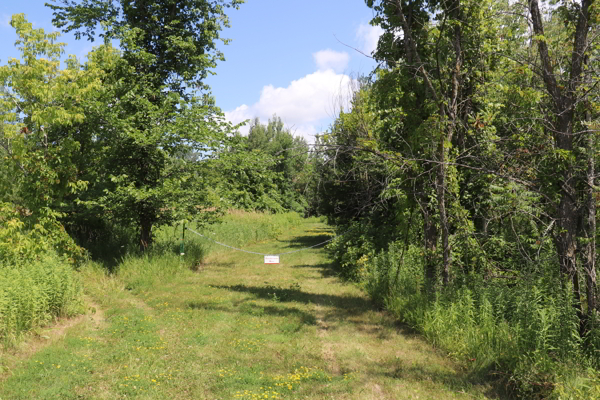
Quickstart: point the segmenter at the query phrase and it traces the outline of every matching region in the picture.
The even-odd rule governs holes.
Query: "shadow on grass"
[[[500,385],[487,379],[462,371],[457,372],[434,363],[428,363],[426,359],[421,362],[408,362],[399,357],[386,360],[380,360],[375,363],[369,363],[367,367],[367,373],[374,375],[384,375],[391,378],[411,382],[420,382],[429,381],[441,385],[454,392],[463,393],[472,388],[480,387],[478,391],[484,393],[488,398],[497,399],[512,399],[513,397]]]
[[[279,302],[297,302],[307,304],[314,304],[326,307],[330,307],[337,311],[335,317],[358,315],[373,309],[372,303],[363,297],[355,296],[340,296],[325,294],[320,294],[304,292],[299,288],[293,286],[289,288],[285,288],[271,285],[261,286],[252,286],[240,284],[229,286],[225,285],[213,287],[217,288],[232,291],[251,294],[256,298],[272,300]]]
[[[405,336],[423,338],[418,332],[399,322],[389,313],[383,313],[380,321],[365,322],[361,315],[375,309],[371,302],[362,297],[307,293],[298,288],[284,288],[267,285],[263,287],[243,285],[213,286],[220,289],[249,294],[253,296],[237,302],[229,308],[209,303],[193,302],[187,303],[190,308],[202,308],[231,313],[240,313],[257,316],[270,315],[289,318],[298,318],[302,325],[317,325],[316,316],[293,306],[291,302],[320,305],[329,308],[321,318],[330,322],[328,330],[338,330],[338,322],[356,324],[358,331],[367,334],[374,340],[385,341],[398,334]],[[400,357],[395,357],[368,364],[366,373],[373,376],[385,376],[398,380],[418,382],[429,381],[443,386],[455,392],[463,392],[474,387],[481,387],[477,390],[494,399],[511,399],[500,384],[489,379],[489,374],[481,373],[471,373],[460,369],[456,371],[429,361],[427,355],[422,362],[410,362]],[[273,306],[254,304],[253,299],[262,299],[276,301]],[[423,350],[430,347],[423,342]],[[418,350],[421,346],[418,341],[415,345]]]
[[[311,314],[294,307],[285,306],[281,307],[275,306],[261,306],[250,302],[247,299],[233,304],[237,307],[232,308],[226,307],[209,302],[191,301],[186,304],[188,308],[196,310],[206,310],[223,312],[233,314],[240,313],[259,317],[261,316],[268,315],[288,318],[293,317],[298,318],[302,324],[309,325],[316,325],[316,317]]]
[[[333,238],[333,234],[327,234],[327,232],[317,233],[319,234],[311,235],[297,236],[289,240],[277,240],[281,243],[285,243],[287,248],[303,248],[313,246],[326,241]],[[326,245],[328,243],[323,243],[319,248]]]
[[[334,267],[331,263],[321,263],[317,264],[296,265],[292,268],[302,268],[319,270],[319,273],[324,277],[339,277],[339,273]]]

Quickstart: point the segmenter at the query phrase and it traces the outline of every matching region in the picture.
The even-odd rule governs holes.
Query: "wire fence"
[[[195,234],[219,245],[233,250],[250,254],[265,256],[278,256],[295,253],[311,249],[322,245],[328,243],[332,241],[338,237],[344,235],[347,231],[339,235],[337,235],[325,241],[318,243],[314,245],[291,251],[284,252],[280,253],[263,253],[251,251],[235,247],[218,241],[204,235],[194,230],[189,228],[184,228]]]

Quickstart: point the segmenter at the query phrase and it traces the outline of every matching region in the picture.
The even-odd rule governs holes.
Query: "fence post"
[[[180,256],[183,257],[185,253],[184,252],[184,248],[185,230],[185,222],[183,222],[182,237],[181,236],[180,252]]]

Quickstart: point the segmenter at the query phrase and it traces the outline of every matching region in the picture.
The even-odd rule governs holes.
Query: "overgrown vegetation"
[[[0,203],[0,344],[6,346],[14,345],[24,332],[52,321],[57,317],[73,315],[82,311],[81,283],[73,268],[81,261],[82,252],[58,223],[50,218],[37,221],[26,215],[21,215],[17,209],[8,203]]]
[[[350,110],[342,110],[329,131],[319,137],[312,149],[302,138],[295,138],[276,115],[265,125],[257,119],[251,122],[248,136],[239,135],[216,106],[203,80],[223,57],[215,45],[228,21],[225,9],[239,7],[241,0],[152,0],[132,6],[128,0],[53,1],[55,25],[90,40],[104,38],[83,64],[73,57],[61,62],[64,45],[57,43],[59,34],[33,28],[22,13],[11,18],[21,56],[0,67],[0,158],[0,340],[10,344],[25,331],[81,309],[80,285],[75,271],[84,259],[96,261],[84,273],[116,274],[128,289],[141,294],[187,269],[201,270],[206,253],[217,250],[211,241],[188,232],[182,257],[180,235],[184,225],[235,247],[270,239],[300,223],[298,214],[323,214],[344,233],[329,246],[341,276],[361,284],[374,300],[480,375],[499,380],[521,397],[554,398],[600,398],[600,305],[597,281],[599,106],[599,7],[593,0],[552,2],[547,8],[538,1],[468,0],[366,0],[375,15],[372,23],[384,29],[374,56],[381,63],[371,76],[357,79]],[[273,300],[287,300],[298,288],[266,287]]]
[[[482,1],[366,1],[376,14],[372,22],[385,30],[375,54],[382,66],[369,78],[359,79],[350,110],[341,113],[328,133],[320,137],[321,211],[348,233],[329,246],[343,276],[362,283],[376,301],[477,372],[501,380],[521,396],[544,398],[598,398],[600,386],[597,377],[600,366],[596,237],[598,130],[598,70],[598,7],[593,1],[554,3],[555,7],[541,8],[537,0],[522,2]]]

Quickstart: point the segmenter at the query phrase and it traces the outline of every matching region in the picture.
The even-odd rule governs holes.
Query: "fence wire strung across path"
[[[224,247],[229,248],[233,250],[250,254],[265,256],[278,256],[295,253],[311,249],[322,245],[332,241],[336,238],[344,235],[347,231],[339,235],[336,235],[329,239],[311,246],[306,247],[296,250],[286,252],[278,253],[265,253],[255,252],[234,247],[221,242],[217,241],[202,234],[194,230],[189,228],[184,228],[195,234],[215,243]]]

